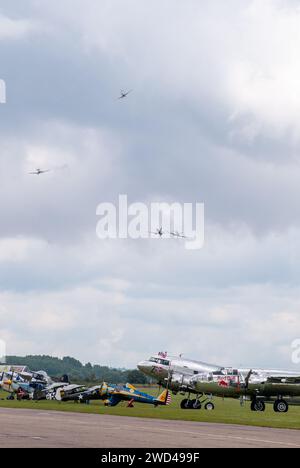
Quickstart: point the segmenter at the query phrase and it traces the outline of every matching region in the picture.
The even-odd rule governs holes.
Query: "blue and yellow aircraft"
[[[156,407],[160,405],[169,405],[171,401],[171,397],[168,390],[164,390],[158,397],[155,397],[146,393],[138,391],[133,385],[127,384],[124,386],[108,386],[104,383],[101,390],[104,397],[107,396],[104,402],[106,406],[116,406],[122,401],[128,401],[128,407],[133,407],[133,403],[137,403],[152,404]]]
[[[157,397],[151,395],[143,392],[138,391],[135,387],[130,384],[122,385],[111,385],[104,382],[99,386],[88,389],[82,389],[82,392],[78,387],[77,389],[70,386],[70,388],[66,387],[62,389],[58,389],[56,396],[56,400],[61,401],[79,401],[83,403],[95,400],[102,400],[106,406],[112,407],[117,406],[121,401],[128,401],[128,407],[133,407],[134,402],[135,403],[153,404],[154,406],[169,405],[171,401],[171,397],[168,390],[165,390]]]

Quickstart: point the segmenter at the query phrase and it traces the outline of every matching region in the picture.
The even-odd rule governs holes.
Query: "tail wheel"
[[[252,402],[251,406],[251,410],[255,412],[264,412],[266,409],[265,403],[262,401],[256,400]]]
[[[289,408],[288,403],[284,400],[277,400],[274,404],[274,411],[280,413],[287,413]]]
[[[205,410],[209,411],[213,411],[215,408],[214,404],[212,402],[208,402],[207,404],[206,402],[205,409]]]

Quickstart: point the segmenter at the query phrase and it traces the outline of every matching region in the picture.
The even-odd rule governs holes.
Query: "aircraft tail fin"
[[[164,390],[158,398],[157,397],[157,402],[162,405],[169,405],[171,402],[171,396],[168,390]]]
[[[60,401],[62,400],[63,392],[62,388],[58,388],[56,392],[55,397],[56,401]]]
[[[127,388],[132,390],[136,390],[136,388],[131,384],[127,383],[126,386]]]

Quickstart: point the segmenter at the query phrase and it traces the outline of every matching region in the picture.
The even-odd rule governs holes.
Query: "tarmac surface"
[[[181,421],[172,421],[89,414],[53,412],[34,410],[0,409],[0,448],[7,448],[220,448],[300,448],[300,431],[293,430],[252,427]]]

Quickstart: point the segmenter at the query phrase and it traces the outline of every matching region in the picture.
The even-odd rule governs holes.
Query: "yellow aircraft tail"
[[[171,402],[171,398],[170,394],[168,390],[164,390],[161,394],[157,399],[157,402],[162,405],[169,405]]]
[[[127,388],[135,391],[136,389],[134,386],[128,383],[126,385]]]

